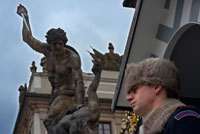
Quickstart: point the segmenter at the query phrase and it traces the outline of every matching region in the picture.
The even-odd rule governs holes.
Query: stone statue
[[[27,92],[27,84],[25,83],[23,87],[23,85],[20,85],[19,89],[18,87],[19,94],[20,92],[19,99],[19,103],[21,107],[22,101],[23,103],[24,96]]]
[[[30,70],[33,74],[34,73],[37,71],[37,67],[36,66],[35,61],[32,61],[32,67],[31,65]]]
[[[40,64],[42,67],[43,72],[47,72],[47,62],[46,64],[47,60],[46,57],[42,57],[44,58],[41,58],[41,60]]]
[[[104,65],[104,69],[107,70],[119,71],[121,63],[121,57],[116,53],[114,53],[114,47],[111,42],[110,44],[109,42],[108,50],[109,48],[109,53],[105,53],[104,58],[105,63]]]
[[[94,60],[94,64],[92,70],[95,76],[88,89],[88,93],[87,91],[88,97],[88,104],[86,105],[79,105],[70,109],[66,114],[66,116],[59,121],[55,127],[52,127],[51,132],[50,134],[98,134],[98,123],[100,115],[100,111],[98,97],[96,92],[100,81],[102,68],[103,65],[101,61],[95,62]]]
[[[47,43],[43,43],[36,39],[32,36],[31,29],[29,21],[28,13],[25,7],[20,4],[17,9],[17,14],[23,18],[23,27],[22,31],[23,39],[32,49],[38,52],[43,54],[46,58],[46,67],[48,74],[48,78],[51,84],[52,88],[52,95],[49,109],[47,117],[44,122],[48,132],[50,126],[53,124],[55,125],[61,119],[62,119],[68,109],[76,104],[84,104],[84,96],[85,94],[83,81],[81,67],[81,63],[79,54],[75,50],[75,49],[66,44],[68,40],[66,34],[63,29],[57,28],[58,29],[53,28],[48,31],[46,35]]]
[[[107,53],[103,54],[96,50],[97,49],[92,48],[94,53],[94,54],[90,52],[89,52],[90,54],[93,58],[95,60],[102,59],[100,60],[104,61],[103,69],[106,70],[115,71],[119,71],[120,69],[121,64],[122,56],[120,56],[116,53],[114,53],[114,45],[113,47],[112,43],[109,43],[108,45],[109,53]]]

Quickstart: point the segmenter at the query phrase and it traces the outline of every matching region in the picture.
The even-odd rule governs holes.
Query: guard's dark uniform
[[[171,115],[166,125],[165,124],[165,129],[164,134],[200,134],[200,109],[195,108],[193,107],[187,106],[183,106],[178,108],[177,108],[175,112]]]

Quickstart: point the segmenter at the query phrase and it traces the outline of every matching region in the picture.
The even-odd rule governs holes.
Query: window
[[[111,134],[111,123],[109,122],[99,122],[99,127],[98,131],[99,129],[99,134]]]

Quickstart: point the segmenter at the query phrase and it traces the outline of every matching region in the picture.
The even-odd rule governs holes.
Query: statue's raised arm
[[[23,18],[23,26],[22,31],[23,41],[24,41],[33,49],[38,52],[45,54],[45,52],[46,52],[44,48],[46,48],[43,46],[46,46],[46,43],[43,43],[33,37],[32,35],[29,19],[28,12],[26,8],[22,5],[20,4],[17,8],[17,14]]]
[[[24,26],[26,26],[23,28],[27,30],[25,31],[29,31],[31,33],[30,25],[29,22],[27,9],[22,5],[20,4],[17,8],[17,14],[22,17],[24,22]]]

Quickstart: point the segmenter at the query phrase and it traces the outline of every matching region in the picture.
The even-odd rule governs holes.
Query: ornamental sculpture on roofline
[[[95,61],[98,61],[96,60],[100,59],[104,62],[103,69],[104,70],[115,71],[119,71],[120,69],[122,58],[123,56],[118,55],[120,54],[114,53],[114,47],[112,43],[108,43],[108,47],[109,51],[108,53],[103,54],[97,50],[92,47],[91,47],[94,53],[89,52],[91,56],[92,56]]]

